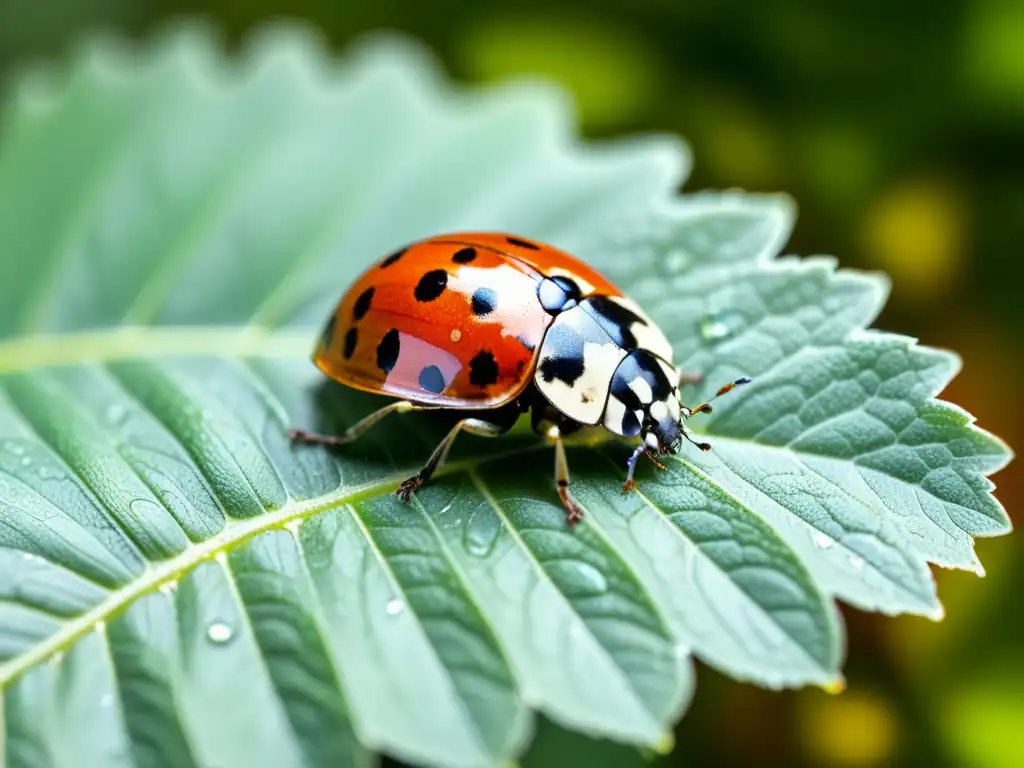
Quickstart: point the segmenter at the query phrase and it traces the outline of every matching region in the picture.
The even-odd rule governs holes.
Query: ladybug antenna
[[[689,411],[688,417],[703,413],[711,414],[712,410],[710,403],[719,397],[726,394],[731,391],[737,386],[749,383],[753,380],[748,377],[741,377],[721,387],[715,395],[707,401],[697,406]]]

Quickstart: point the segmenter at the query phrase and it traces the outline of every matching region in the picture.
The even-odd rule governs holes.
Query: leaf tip
[[[650,748],[657,756],[662,756],[670,754],[675,749],[675,739],[672,731],[665,731],[659,738]]]
[[[845,677],[841,674],[837,674],[835,678],[824,683],[820,686],[822,690],[831,695],[840,695],[845,692],[847,685]]]

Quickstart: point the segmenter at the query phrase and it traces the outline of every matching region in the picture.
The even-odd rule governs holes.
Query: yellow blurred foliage
[[[835,696],[816,695],[809,691],[799,699],[801,709],[799,722],[804,749],[813,765],[859,768],[889,764],[897,744],[899,729],[896,712],[885,700],[868,691],[858,690]]]
[[[651,48],[623,28],[604,23],[597,17],[564,16],[557,14],[518,13],[489,15],[467,25],[459,42],[461,62],[471,76],[484,81],[529,75],[553,78],[573,94],[581,122],[588,127],[613,126],[638,117],[661,92],[663,98],[673,99],[671,84],[665,78],[666,68]]]
[[[919,301],[935,300],[949,290],[963,267],[964,256],[963,248],[967,216],[964,203],[951,185],[936,180],[923,179],[903,182],[885,192],[868,207],[862,225],[862,244],[869,260],[892,275],[902,298]]]
[[[962,66],[973,87],[970,93],[974,101],[984,100],[986,107],[1020,113],[1024,108],[1024,5],[1018,0],[976,0],[968,6],[969,16],[964,28],[964,42],[962,54]]]
[[[680,105],[681,116],[679,122],[686,127],[699,151],[696,161],[705,166],[717,177],[732,179],[734,184],[749,189],[775,187],[782,172],[778,159],[782,156],[778,143],[763,119],[740,99],[731,96],[723,90],[710,88],[692,96],[693,103]]]
[[[952,754],[959,758],[961,764],[979,768],[1018,768],[1024,761],[1024,671],[1018,665],[1015,670],[1007,664],[1005,659],[993,660],[991,672],[982,679],[976,679],[960,690],[943,704],[940,714],[942,727],[938,729],[945,739]]]

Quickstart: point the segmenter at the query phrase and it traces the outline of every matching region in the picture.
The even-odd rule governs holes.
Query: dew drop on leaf
[[[229,642],[234,637],[234,631],[231,626],[221,621],[215,621],[208,626],[206,634],[209,641],[215,644],[221,645]]]
[[[385,611],[390,615],[397,615],[403,612],[405,608],[405,603],[401,600],[396,598],[389,601],[386,605]]]
[[[103,707],[109,707],[113,705],[114,699],[113,694],[108,693],[101,697],[100,705]]]
[[[14,441],[8,440],[2,444],[3,449],[15,455],[22,455],[25,451],[24,447],[19,443]]]
[[[850,555],[850,564],[852,568],[856,571],[862,570],[865,563],[864,559],[856,555]]]
[[[123,405],[117,404],[111,404],[106,410],[104,414],[104,422],[109,427],[116,427],[121,425],[124,421],[127,415],[127,410]]]
[[[484,558],[491,554],[500,532],[501,522],[495,515],[487,513],[478,513],[471,516],[468,520],[463,533],[463,544],[467,552],[474,556]]]
[[[744,323],[744,317],[740,312],[733,310],[718,312],[705,315],[699,321],[700,334],[706,343],[717,344],[730,338],[740,331]]]
[[[665,262],[666,270],[670,273],[678,273],[688,266],[689,260],[685,254],[680,251],[673,251],[666,257]]]
[[[30,467],[33,462],[30,456],[26,456],[21,459],[21,465],[24,467]]]
[[[574,594],[592,596],[606,593],[609,586],[604,575],[595,567],[587,563],[578,561],[571,563],[565,563],[563,571],[565,575],[572,579],[571,590]]]
[[[813,539],[816,546],[822,549],[828,549],[834,545],[834,539],[819,531],[814,533]]]

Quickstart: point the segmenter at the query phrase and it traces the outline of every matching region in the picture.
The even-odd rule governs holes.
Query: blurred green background
[[[546,76],[563,84],[576,100],[582,133],[592,138],[644,131],[679,133],[695,152],[695,169],[685,189],[741,187],[753,191],[787,191],[796,198],[800,214],[788,252],[837,255],[844,266],[886,270],[894,280],[893,295],[877,326],[917,337],[925,344],[958,350],[965,369],[944,394],[1014,446],[1024,445],[1020,386],[1024,355],[1024,302],[1020,298],[1024,236],[1024,3],[1019,0],[951,0],[941,3],[895,3],[888,0],[772,0],[522,0],[514,5],[480,0],[375,0],[371,2],[240,0],[0,0],[0,78],[35,58],[64,55],[83,33],[104,29],[138,37],[183,14],[211,18],[234,43],[260,22],[295,17],[315,24],[336,50],[367,31],[407,32],[433,48],[456,79],[477,84],[520,74]],[[1018,534],[977,543],[987,578],[956,572],[937,572],[947,616],[943,622],[862,614],[843,606],[849,630],[848,691],[838,696],[814,689],[780,693],[739,685],[701,666],[695,704],[678,728],[675,752],[653,759],[608,743],[596,743],[543,724],[525,765],[658,766],[778,765],[797,766],[1024,766],[1024,612],[1019,609],[1024,580],[1024,544]],[[998,496],[1018,526],[1024,483],[1015,463],[995,477]]]

